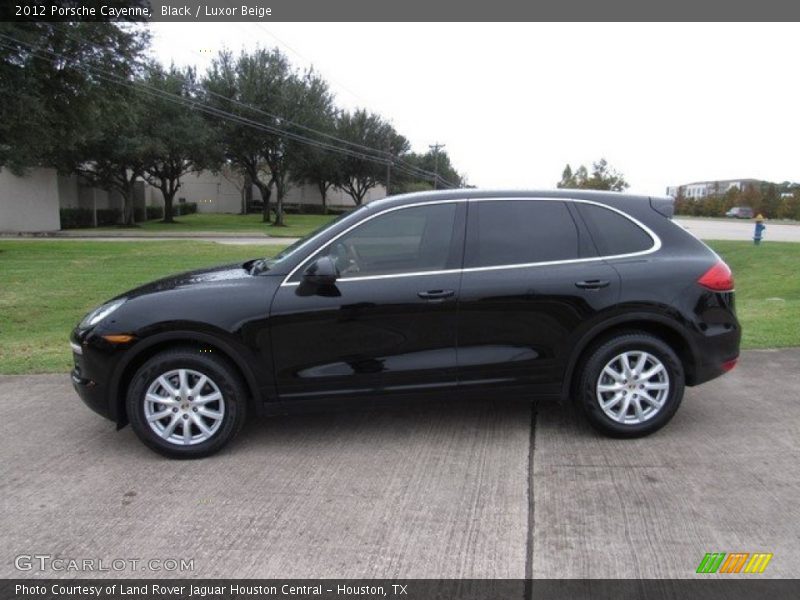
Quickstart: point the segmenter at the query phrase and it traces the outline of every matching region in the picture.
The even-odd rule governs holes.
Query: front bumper
[[[81,372],[77,366],[71,371],[71,378],[73,386],[78,395],[85,404],[95,412],[108,419],[115,420],[110,413],[109,407],[106,398],[104,387],[96,382],[90,379],[82,377]]]
[[[112,421],[117,421],[116,406],[112,405],[111,399],[113,395],[109,393],[109,387],[114,366],[113,362],[107,354],[100,352],[75,330],[70,339],[70,345],[72,349],[74,365],[70,375],[74,389],[83,402],[92,410],[98,414]]]

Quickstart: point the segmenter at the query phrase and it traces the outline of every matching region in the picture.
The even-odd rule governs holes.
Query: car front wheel
[[[657,431],[673,417],[681,402],[684,391],[684,373],[682,363],[672,348],[659,338],[643,332],[629,332],[614,336],[597,346],[590,352],[582,370],[579,387],[579,401],[590,423],[601,432],[616,437],[641,437]]]
[[[244,421],[246,409],[245,391],[238,375],[225,359],[203,351],[189,348],[165,351],[149,359],[135,374],[129,387],[126,403],[128,418],[137,436],[150,448],[170,458],[201,458],[217,452],[237,434]]]

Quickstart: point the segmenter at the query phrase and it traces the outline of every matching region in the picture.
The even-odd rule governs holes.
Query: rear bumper
[[[695,358],[692,372],[687,373],[687,385],[698,385],[718,377],[730,371],[734,367],[740,352],[741,329],[736,321],[722,328],[709,327],[703,332],[697,332],[694,337],[695,345]]]
[[[693,386],[702,384],[725,374],[734,368],[739,358],[738,354],[720,362],[704,363],[697,365],[695,369],[695,373],[691,380],[686,382],[688,386]]]

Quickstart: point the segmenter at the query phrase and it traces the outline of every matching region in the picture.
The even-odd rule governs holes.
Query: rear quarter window
[[[654,246],[655,242],[650,235],[630,219],[610,209],[601,206],[576,202],[575,204],[585,222],[601,256],[611,256],[641,252],[649,250]]]

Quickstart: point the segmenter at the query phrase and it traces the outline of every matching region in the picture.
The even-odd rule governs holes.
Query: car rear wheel
[[[641,437],[657,431],[673,417],[679,406],[684,392],[684,373],[682,363],[672,348],[658,337],[642,332],[625,332],[606,340],[591,350],[580,374],[579,401],[590,423],[601,432],[616,437]]]
[[[200,458],[217,452],[237,434],[244,421],[246,409],[245,390],[237,373],[226,360],[204,351],[187,348],[162,352],[148,360],[135,374],[129,387],[126,403],[129,420],[137,436],[150,448],[171,458]]]

